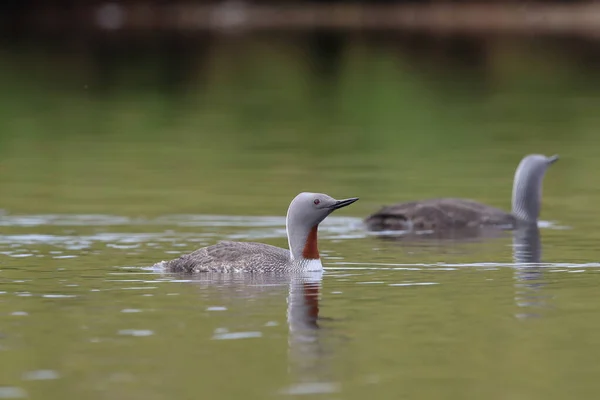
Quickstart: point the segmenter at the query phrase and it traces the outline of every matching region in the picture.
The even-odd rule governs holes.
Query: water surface
[[[285,246],[282,217],[165,216],[149,220],[97,215],[3,216],[1,224],[19,232],[0,236],[2,258],[2,291],[0,296],[2,371],[6,384],[4,397],[70,397],[185,398],[210,393],[219,398],[310,395],[361,398],[369,394],[433,398],[448,396],[459,398],[497,397],[500,390],[526,397],[562,398],[575,390],[583,396],[596,390],[594,351],[597,345],[594,302],[600,263],[559,260],[536,262],[539,251],[533,236],[533,249],[517,237],[514,249],[511,235],[485,242],[453,243],[409,243],[375,238],[362,231],[359,219],[333,216],[321,228],[321,247],[327,269],[323,276],[282,277],[274,275],[168,275],[147,268],[153,261],[174,256],[220,239],[259,240]],[[556,254],[561,246],[546,245],[546,236],[567,240],[572,231],[542,227],[540,244]],[[575,386],[562,390],[551,383],[566,376]],[[181,228],[192,225],[194,232],[180,232]]]

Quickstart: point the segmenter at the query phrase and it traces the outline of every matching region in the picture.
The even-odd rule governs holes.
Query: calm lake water
[[[592,398],[600,394],[600,329],[599,184],[597,179],[600,114],[598,74],[555,63],[525,47],[488,74],[473,74],[463,70],[421,70],[399,54],[357,45],[348,49],[338,82],[323,93],[299,53],[279,51],[276,43],[269,46],[257,44],[253,56],[217,49],[205,80],[192,80],[185,94],[166,94],[144,81],[128,83],[126,69],[118,88],[99,95],[87,86],[87,69],[74,68],[70,76],[39,68],[40,54],[12,54],[13,64],[2,66],[0,129],[0,398],[54,399],[259,399],[285,397],[346,399],[545,399]],[[545,176],[541,228],[486,240],[409,242],[367,235],[360,220],[383,204],[439,196],[467,197],[509,210],[513,172],[523,155],[533,152],[562,155]],[[152,264],[221,240],[253,240],[286,247],[284,216],[291,199],[300,191],[321,191],[338,198],[359,196],[362,200],[330,216],[320,227],[320,248],[326,270],[323,276],[299,276],[292,280],[274,276],[165,275],[149,268]]]

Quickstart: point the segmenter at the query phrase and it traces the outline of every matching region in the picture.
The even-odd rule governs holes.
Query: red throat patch
[[[305,259],[318,259],[320,258],[317,245],[317,234],[318,226],[316,226],[311,229],[309,233],[303,250],[302,255]]]

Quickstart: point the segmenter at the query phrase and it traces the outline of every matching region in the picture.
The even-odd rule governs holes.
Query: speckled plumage
[[[290,269],[291,264],[290,251],[282,248],[265,244],[252,242],[243,242],[223,241],[214,245],[202,248],[173,260],[165,262],[164,267],[171,272],[243,272],[275,272]],[[301,268],[300,264],[296,267]]]

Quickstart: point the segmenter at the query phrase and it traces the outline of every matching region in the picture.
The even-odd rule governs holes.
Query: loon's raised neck
[[[512,214],[519,220],[527,222],[536,222],[539,217],[541,207],[542,185],[543,179],[548,166],[552,164],[558,160],[558,155],[547,157],[543,155],[535,154],[526,156],[522,159],[515,173],[513,186],[512,201]]]

